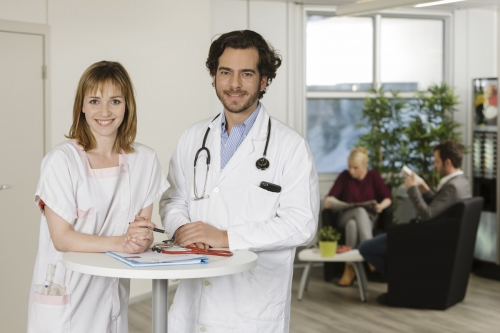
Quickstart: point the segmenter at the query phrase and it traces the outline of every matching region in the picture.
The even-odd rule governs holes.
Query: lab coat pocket
[[[244,217],[246,221],[259,221],[268,220],[275,217],[279,204],[279,199],[280,193],[272,192],[263,189],[251,182],[248,182],[248,188],[247,197],[245,203],[244,213]]]
[[[237,286],[235,295],[237,307],[236,310],[241,317],[253,320],[266,321],[273,321],[278,320],[283,317],[286,303],[287,291],[286,289],[288,285],[287,279],[283,274],[265,270],[258,267],[248,272],[242,273],[237,276]]]
[[[90,234],[94,234],[94,208],[92,207],[85,210],[77,209],[77,219],[74,226],[74,230],[83,233]]]
[[[70,295],[55,296],[51,295],[45,295],[35,292],[34,297],[33,316],[36,327],[36,332],[41,333],[49,332],[52,333],[66,333],[71,331],[70,324],[72,308],[71,310],[71,299]]]

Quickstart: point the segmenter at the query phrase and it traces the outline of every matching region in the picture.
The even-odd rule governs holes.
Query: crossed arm
[[[114,251],[132,253],[138,253],[142,252],[150,246],[153,241],[153,237],[152,232],[146,227],[155,227],[154,223],[148,221],[153,209],[153,204],[141,210],[135,221],[130,223],[126,233],[121,236],[102,236],[87,234],[75,231],[72,225],[62,218],[49,207],[45,205],[44,210],[51,238],[57,251],[66,252],[99,252]]]

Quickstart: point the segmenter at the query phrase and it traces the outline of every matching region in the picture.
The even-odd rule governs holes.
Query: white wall
[[[472,80],[476,78],[497,77],[498,53],[498,45],[497,34],[498,36],[497,12],[492,10],[472,9],[467,10],[458,10],[454,11],[454,16],[453,61],[453,85],[461,103],[458,107],[455,119],[462,125],[463,137],[465,144],[472,146],[473,113],[472,108]],[[465,173],[472,178],[472,166],[470,153],[465,157],[463,165]]]
[[[0,19],[7,20],[24,22],[45,24],[47,23],[46,0],[0,0]]]
[[[238,0],[211,0],[211,35],[213,36],[230,31],[237,30],[251,29],[259,33],[275,47],[283,57],[282,66],[278,69],[276,77],[272,82],[262,100],[261,100],[270,114],[286,124],[287,122],[287,51],[288,45],[287,36],[287,8],[288,4],[284,2],[262,1],[252,1],[250,2]],[[215,114],[220,112],[222,108],[214,93],[212,100],[212,113]]]

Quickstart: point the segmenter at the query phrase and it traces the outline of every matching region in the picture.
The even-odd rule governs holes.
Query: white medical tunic
[[[220,169],[221,124],[220,117],[214,121],[210,119],[197,123],[184,132],[170,162],[168,180],[171,185],[160,201],[160,211],[165,228],[171,233],[181,226],[192,221],[203,221],[228,232],[230,250],[252,250],[258,255],[257,267],[250,271],[226,276],[197,279],[181,280],[168,319],[169,332],[264,333],[289,332],[291,288],[295,248],[310,242],[316,234],[319,209],[318,179],[312,155],[307,143],[299,134],[269,115],[263,105],[253,127],[224,168]],[[201,146],[208,126],[210,130],[206,144],[211,153],[211,166],[208,173],[205,199],[194,200],[193,166],[195,154]],[[202,152],[197,163],[196,184],[200,196],[204,189],[206,170],[206,153]],[[256,161],[261,158],[265,149],[269,119],[271,119],[271,129],[267,155],[270,165],[266,170],[256,169]],[[262,180],[281,186],[281,192],[271,192],[259,187]]]
[[[28,332],[70,332],[74,333],[105,332],[128,332],[128,318],[129,279],[123,279],[95,276],[66,270],[61,263],[63,253],[56,250],[51,239],[43,209],[44,204],[73,226],[75,231],[83,233],[104,236],[121,236],[126,232],[129,222],[134,221],[136,214],[153,203],[169,187],[155,152],[151,149],[138,143],[132,144],[136,152],[129,154],[123,153],[119,155],[119,166],[101,169],[91,169],[86,152],[73,139],[60,144],[50,151],[42,161],[41,174],[34,201],[42,210],[39,244],[30,294],[28,328]],[[44,283],[48,264],[56,264],[54,283],[66,287],[67,296],[42,295],[34,292],[34,285]]]

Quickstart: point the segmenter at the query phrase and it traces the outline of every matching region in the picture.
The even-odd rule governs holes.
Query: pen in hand
[[[143,228],[146,228],[152,231],[161,233],[166,234],[168,234],[168,232],[164,230],[157,228],[155,228],[143,226]],[[133,223],[134,222],[129,222],[129,224]]]

